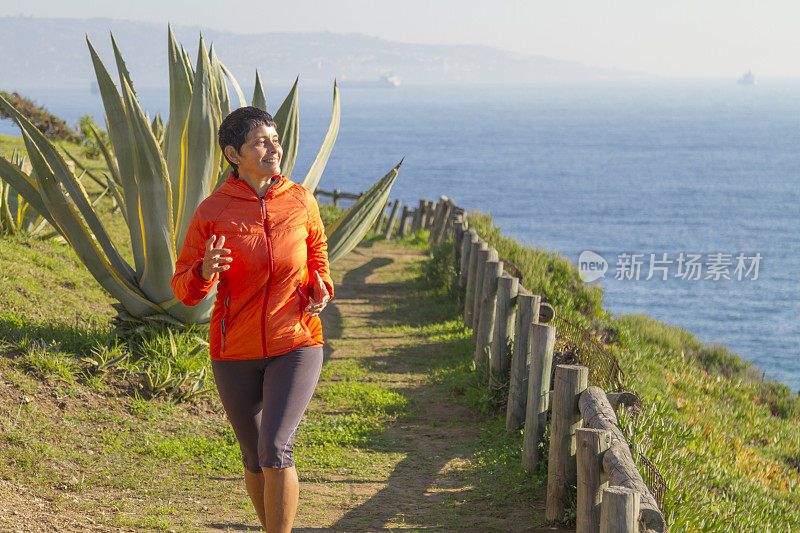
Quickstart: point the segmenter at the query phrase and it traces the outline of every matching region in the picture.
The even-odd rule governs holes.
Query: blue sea
[[[668,81],[621,85],[501,87],[497,86],[447,87],[401,86],[395,89],[343,88],[341,130],[320,188],[360,192],[405,158],[391,196],[409,204],[447,194],[461,206],[490,212],[504,232],[530,244],[558,251],[577,265],[582,252],[607,268],[598,281],[605,290],[604,307],[615,314],[646,313],[668,324],[684,327],[705,342],[723,343],[763,371],[797,391],[800,384],[800,81],[762,80],[757,86],[744,87],[728,81]],[[330,116],[331,88],[301,88],[300,116],[301,144],[294,177],[301,182],[325,134]],[[72,124],[83,112],[103,117],[100,96],[86,91],[24,91]],[[167,90],[139,90],[140,101],[151,113],[168,111]],[[274,111],[289,88],[267,87],[268,106]],[[9,122],[1,121],[0,133],[19,135]]]

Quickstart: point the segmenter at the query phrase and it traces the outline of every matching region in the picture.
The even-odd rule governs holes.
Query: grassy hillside
[[[502,234],[488,216],[474,211],[469,218],[470,225],[504,257],[516,263],[523,273],[527,287],[554,306],[557,314],[571,319],[591,331],[616,355],[627,378],[625,387],[639,394],[645,407],[636,422],[624,421],[636,447],[657,466],[669,487],[662,506],[673,531],[786,531],[800,529],[800,399],[782,384],[760,378],[760,372],[723,346],[704,344],[686,330],[666,325],[646,315],[614,316],[602,308],[602,288],[582,283],[574,264],[554,252],[527,246]]]

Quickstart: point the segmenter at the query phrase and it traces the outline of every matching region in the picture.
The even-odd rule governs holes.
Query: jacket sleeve
[[[307,242],[307,262],[309,274],[312,277],[314,271],[319,272],[321,278],[328,290],[331,300],[334,296],[334,288],[332,279],[330,275],[330,270],[327,253],[327,239],[324,226],[320,216],[318,204],[312,192],[308,191],[308,204],[309,222]],[[313,277],[308,281],[313,287],[314,281]]]
[[[175,268],[175,272],[171,281],[171,285],[176,298],[188,306],[193,306],[200,302],[209,292],[218,278],[218,273],[214,273],[210,281],[202,278],[202,265],[205,252],[205,242],[210,236],[210,225],[201,219],[198,208],[191,220]]]

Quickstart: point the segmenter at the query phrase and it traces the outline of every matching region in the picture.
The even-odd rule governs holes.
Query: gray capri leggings
[[[295,432],[312,397],[319,378],[323,360],[323,347],[300,347],[282,355],[252,360],[212,361],[212,369],[223,406],[239,443],[245,468],[252,473],[260,473],[262,467],[275,468],[293,467],[293,444]]]

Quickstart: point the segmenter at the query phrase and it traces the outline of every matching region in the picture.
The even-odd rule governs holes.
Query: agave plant
[[[3,176],[29,203],[62,234],[98,282],[118,301],[116,322],[140,322],[146,318],[182,325],[209,321],[214,297],[213,291],[197,306],[187,307],[174,297],[170,284],[177,255],[195,209],[229,173],[216,140],[216,131],[231,107],[226,78],[231,83],[240,105],[247,105],[239,84],[215,54],[213,46],[208,51],[201,36],[195,66],[184,49],[168,29],[168,56],[170,87],[170,111],[165,125],[158,114],[153,120],[140,108],[131,78],[113,35],[111,39],[119,80],[119,90],[87,36],[87,42],[104,106],[111,147],[101,148],[109,169],[108,186],[120,206],[129,230],[133,266],[124,259],[93,208],[84,189],[53,144],[1,96],[0,105],[20,127],[33,169],[30,176],[8,162],[0,163]],[[334,225],[328,239],[331,263],[351,250],[364,236],[384,205],[399,168],[399,164],[373,186]],[[299,129],[297,79],[274,115],[284,152],[281,170],[289,178],[292,173],[298,148]],[[316,189],[338,134],[340,111],[338,88],[334,82],[332,119],[321,147],[302,184],[312,190]],[[252,104],[266,110],[268,104],[257,72]]]
[[[36,209],[14,190],[7,182],[0,180],[0,234],[13,234],[24,232],[33,235],[40,235],[48,223]],[[25,157],[15,149],[12,153],[10,161],[0,160],[0,176],[5,174],[3,166],[10,165],[20,168],[25,166]]]

